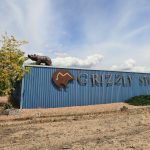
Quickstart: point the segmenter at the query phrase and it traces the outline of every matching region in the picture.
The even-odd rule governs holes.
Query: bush
[[[26,71],[26,70],[23,69],[22,66],[24,62],[27,58],[25,57],[24,56],[25,53],[20,49],[20,46],[27,43],[26,41],[20,41],[16,40],[13,36],[9,36],[6,34],[4,35],[3,35],[1,40],[0,41],[0,77],[0,96],[9,95],[10,95],[12,91],[13,91],[15,87],[15,83],[20,80],[21,80],[23,76]]]
[[[150,105],[150,95],[143,95],[139,96],[136,96],[131,98],[126,101],[128,103],[132,105],[139,106],[141,106]]]
[[[5,103],[7,104],[4,104],[3,108],[4,110],[8,109],[12,109],[13,107],[14,106],[10,103]]]

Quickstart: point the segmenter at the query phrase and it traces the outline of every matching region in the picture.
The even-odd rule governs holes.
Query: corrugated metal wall
[[[62,68],[46,67],[40,66],[32,66],[30,73],[27,73],[24,78],[22,84],[22,88],[21,101],[20,108],[46,108],[59,107],[76,106],[89,105],[109,103],[120,102],[126,100],[131,97],[139,95],[146,95],[150,94],[150,74],[146,73],[119,72],[115,71],[110,71],[78,69],[64,68],[70,71],[70,73],[74,76],[75,80],[71,81],[66,89],[63,88],[59,89],[56,87],[52,81],[52,77],[55,71],[59,69],[64,69]],[[94,84],[92,77],[94,75],[99,75],[103,81],[99,84]],[[82,80],[86,80],[86,84],[81,84],[77,80],[78,75],[79,77],[80,75]],[[118,76],[121,77],[120,81]],[[30,66],[25,66],[28,67]]]

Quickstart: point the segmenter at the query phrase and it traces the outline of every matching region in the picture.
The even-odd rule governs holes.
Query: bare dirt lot
[[[102,105],[82,107],[66,108],[53,109],[25,110],[21,110],[17,113],[13,115],[0,115],[0,149],[9,150],[18,150],[22,149],[27,150],[40,150],[38,149],[47,150],[59,150],[63,149],[80,150],[145,150],[150,150],[150,107],[138,107],[128,106],[127,104],[121,103],[120,104]],[[122,111],[119,109],[124,105],[126,105],[129,109]]]

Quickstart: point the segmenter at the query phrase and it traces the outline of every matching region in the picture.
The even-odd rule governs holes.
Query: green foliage
[[[150,95],[140,95],[142,96],[137,96],[133,97],[126,101],[128,103],[132,105],[139,106],[141,106],[150,105]]]
[[[4,104],[3,108],[4,110],[8,109],[12,109],[13,107],[14,106],[10,103],[5,103],[7,104]]]
[[[24,53],[20,48],[20,47],[28,42],[25,41],[20,41],[16,40],[14,36],[8,36],[7,33],[4,35],[2,35],[2,39],[0,41],[1,46],[0,49],[0,96],[7,95],[9,95],[14,89],[14,88],[16,81],[20,80],[23,76],[26,71],[22,66],[25,60],[28,60],[24,57]]]

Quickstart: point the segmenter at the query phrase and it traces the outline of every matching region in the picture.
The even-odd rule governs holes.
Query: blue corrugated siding
[[[146,95],[150,94],[150,85],[141,86],[140,87],[138,78],[141,76],[146,76],[150,77],[150,74],[146,73],[145,74],[141,73],[122,72],[108,71],[95,70],[75,69],[71,69],[67,68],[70,72],[75,78],[76,79],[69,83],[67,88],[65,89],[59,89],[55,87],[52,81],[52,77],[54,72],[59,69],[63,69],[61,68],[47,67],[37,66],[33,66],[29,73],[26,74],[23,80],[22,89],[21,109],[22,108],[48,108],[59,107],[76,106],[89,105],[109,103],[120,102],[125,100],[131,97],[139,95]],[[129,75],[131,75],[133,79],[132,84],[131,86],[125,86],[112,84],[111,86],[107,86],[105,82],[103,86],[93,86],[89,78],[87,85],[84,86],[79,84],[77,81],[77,76],[81,73],[86,73],[90,76],[92,74],[101,74],[105,75],[107,74],[111,74],[113,79],[115,79],[115,74],[120,74],[126,77]]]

